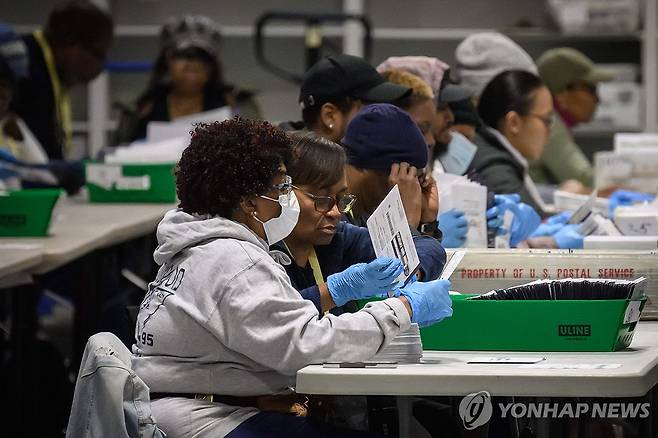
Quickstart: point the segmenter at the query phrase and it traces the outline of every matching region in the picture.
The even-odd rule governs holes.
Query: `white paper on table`
[[[652,133],[615,133],[614,138],[614,152],[623,152],[641,149],[651,149],[656,150],[658,147],[658,134]]]
[[[486,219],[487,191],[486,187],[471,181],[461,175],[445,174],[438,174],[436,179],[439,192],[439,198],[440,214],[455,209],[463,212],[468,222],[468,229],[466,241],[463,246],[467,248],[487,248],[487,224]]]
[[[404,282],[415,273],[420,264],[402,202],[397,184],[384,199],[367,220],[367,226],[375,253],[377,257],[385,256],[398,259],[403,263],[404,271],[396,280]]]
[[[530,356],[526,357],[518,356],[507,356],[503,357],[476,357],[468,361],[467,363],[472,364],[485,364],[483,363],[492,364],[533,364],[541,362],[547,359],[545,357],[537,356]]]
[[[594,157],[595,171],[595,184],[599,187],[615,185],[625,189],[644,192],[655,193],[658,186],[658,148],[638,148],[634,150],[629,149],[622,153],[610,152],[597,152]]]
[[[615,211],[614,223],[623,235],[632,236],[647,236],[658,235],[658,211],[654,211],[655,207],[651,204],[644,206],[640,206],[618,207]]]
[[[185,137],[189,142],[190,132],[194,129],[194,125],[198,123],[208,123],[218,121],[223,121],[229,119],[232,115],[232,111],[229,106],[220,108],[183,117],[177,118],[169,122],[157,121],[149,122],[147,126],[147,136],[146,138],[148,142],[156,142],[170,139],[178,137]]]
[[[0,243],[0,250],[31,250],[40,249],[44,246],[42,244],[24,243],[16,243],[10,242],[12,243]]]
[[[156,142],[149,143],[145,142],[135,142],[128,146],[119,147],[114,150],[105,157],[105,163],[126,164],[142,164],[175,163],[179,161],[183,151],[189,144],[189,136],[187,137],[178,137]]]
[[[536,364],[529,364],[521,365],[517,368],[530,369],[548,369],[567,370],[571,369],[576,370],[583,370],[606,369],[614,369],[619,368],[623,365],[619,364],[579,364],[557,363],[538,363]]]
[[[553,191],[553,202],[557,211],[559,212],[568,211],[574,212],[589,200],[589,195],[577,194],[567,192],[559,190]],[[609,202],[607,198],[597,197],[592,207],[592,211],[600,214],[607,218]]]

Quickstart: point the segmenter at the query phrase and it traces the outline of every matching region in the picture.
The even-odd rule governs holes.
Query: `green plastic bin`
[[[420,329],[423,348],[427,350],[479,350],[502,351],[615,351],[628,347],[631,343],[637,321],[623,323],[629,304],[641,311],[647,299],[629,300],[470,300],[468,296],[453,296],[453,316],[433,326]]]
[[[175,179],[173,171],[175,163],[159,164],[118,164],[86,163],[87,183],[90,202],[101,203],[171,203],[176,201],[176,192]]]
[[[0,237],[26,237],[47,236],[53,209],[62,193],[61,189],[24,189],[26,190],[14,191],[0,194]]]
[[[637,322],[635,317],[625,324],[626,312],[630,305],[638,317],[644,306],[647,298],[628,300],[470,300],[474,295],[453,295],[453,316],[434,325],[420,329],[422,342],[424,350],[509,351],[539,352],[544,351],[584,352],[589,351],[605,352],[621,350],[630,345]]]

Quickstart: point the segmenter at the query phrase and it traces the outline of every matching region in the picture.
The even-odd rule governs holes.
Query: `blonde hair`
[[[388,70],[381,73],[383,77],[392,83],[405,86],[411,88],[413,93],[409,96],[396,103],[403,109],[407,109],[416,104],[421,103],[427,100],[434,100],[435,98],[434,94],[430,86],[422,79],[418,76],[408,72],[400,70]]]

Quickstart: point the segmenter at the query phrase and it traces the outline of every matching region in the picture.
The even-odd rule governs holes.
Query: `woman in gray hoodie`
[[[370,304],[354,314],[320,316],[312,302],[303,299],[291,285],[285,270],[268,254],[268,246],[287,236],[298,222],[299,206],[285,167],[290,155],[290,141],[283,132],[269,124],[237,119],[198,126],[178,165],[176,184],[181,207],[167,213],[157,230],[158,244],[154,257],[160,268],[141,305],[136,328],[133,368],[150,388],[154,418],[170,438],[189,436],[235,437],[360,436],[355,432],[334,430],[309,418],[304,400],[291,391],[298,370],[310,364],[332,361],[364,361],[372,357],[400,332],[408,329],[412,321],[428,326],[452,314],[447,290],[433,282],[415,282],[395,291],[398,296]],[[361,271],[366,277],[373,272]]]

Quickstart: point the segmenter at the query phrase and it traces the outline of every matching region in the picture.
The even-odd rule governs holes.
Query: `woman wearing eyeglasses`
[[[171,438],[197,436],[240,438],[297,437],[344,437],[373,436],[365,433],[334,429],[312,418],[314,406],[289,389],[294,386],[296,372],[307,365],[333,361],[367,361],[401,331],[408,330],[411,322],[430,325],[451,314],[449,294],[431,283],[412,283],[399,289],[399,296],[372,303],[354,314],[320,316],[314,305],[300,296],[283,268],[269,255],[267,246],[287,237],[297,224],[299,215],[298,195],[285,171],[290,159],[290,140],[282,131],[265,122],[236,119],[197,126],[177,168],[177,191],[180,202],[179,208],[168,212],[157,228],[158,246],[153,256],[160,269],[141,304],[135,332],[133,369],[150,388],[152,410],[159,427]]]
[[[474,141],[478,149],[467,173],[474,172],[478,174],[480,182],[496,193],[519,193],[523,202],[528,203],[544,216],[551,210],[542,200],[538,190],[528,174],[528,160],[536,160],[541,156],[549,137],[553,120],[553,102],[549,90],[536,75],[523,70],[508,70],[499,74],[492,79],[483,91],[478,104],[478,112],[484,124],[478,131]]]
[[[356,311],[357,307],[353,300],[370,297],[383,292],[401,272],[402,267],[399,261],[385,258],[376,258],[367,228],[355,226],[340,219],[343,215],[350,213],[357,199],[348,189],[346,175],[346,155],[341,146],[314,133],[293,134],[292,158],[288,166],[288,174],[292,177],[294,191],[300,207],[299,221],[291,234],[282,241],[271,247],[273,257],[284,266],[294,287],[299,290],[302,296],[315,304],[320,314],[338,307],[332,312],[339,314],[345,311]],[[445,253],[438,241],[430,236],[415,236],[415,241],[421,264],[419,277],[426,281],[438,278],[445,260]]]

